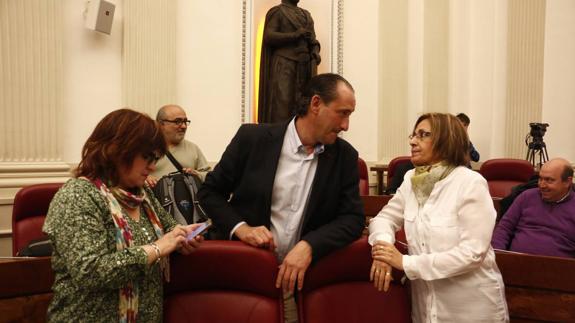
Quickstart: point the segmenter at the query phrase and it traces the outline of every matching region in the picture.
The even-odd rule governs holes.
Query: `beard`
[[[177,145],[182,142],[182,141],[185,137],[185,132],[176,132],[170,139],[170,143],[173,145]]]

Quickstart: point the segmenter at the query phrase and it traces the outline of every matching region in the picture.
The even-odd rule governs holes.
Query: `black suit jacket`
[[[234,226],[243,221],[252,226],[265,226],[270,229],[271,217],[271,199],[273,184],[288,122],[280,124],[246,124],[241,126],[212,172],[208,174],[204,183],[198,193],[200,203],[220,231],[227,238]],[[325,146],[324,152],[318,155],[318,164],[311,190],[307,209],[304,215],[301,238],[311,245],[314,260],[348,244],[360,237],[364,226],[363,206],[359,196],[358,183],[359,179],[357,163],[358,155],[356,149],[339,137],[334,144]]]

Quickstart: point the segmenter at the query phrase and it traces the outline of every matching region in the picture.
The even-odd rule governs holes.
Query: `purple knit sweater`
[[[492,240],[493,248],[525,253],[552,256],[575,258],[575,194],[573,190],[566,199],[559,203],[547,203],[542,200],[538,187],[526,191],[519,195],[497,225]]]

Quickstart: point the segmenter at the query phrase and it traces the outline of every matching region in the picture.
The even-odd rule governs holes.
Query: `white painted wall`
[[[214,162],[218,160],[241,122],[241,69],[242,5],[241,1],[216,0],[206,1],[198,1],[178,0],[178,35],[177,41],[178,47],[178,103],[183,106],[192,122],[185,137],[198,144],[209,161]]]
[[[215,0],[211,1],[178,0],[178,9],[178,101],[187,111],[192,121],[187,138],[199,144],[210,161],[216,163],[241,122],[241,51],[242,5],[240,1]],[[450,95],[450,111],[468,113],[472,119],[470,136],[482,155],[482,160],[503,156],[504,113],[505,95],[505,37],[506,1],[489,0],[480,2],[463,0],[452,5],[452,81],[456,82]],[[107,113],[122,106],[121,90],[122,38],[122,0],[116,0],[117,7],[111,36],[84,29],[82,13],[84,6],[83,1],[65,0],[64,57],[65,76],[64,93],[64,158],[67,163],[78,163],[81,147],[97,122]],[[350,130],[342,136],[355,146],[363,158],[371,162],[379,161],[377,132],[378,124],[379,45],[378,38],[379,1],[374,0],[344,2],[344,75],[356,88],[357,108],[351,119]],[[575,141],[564,140],[575,117],[575,44],[575,2],[568,0],[549,0],[547,4],[543,121],[552,124],[545,138],[552,156],[563,156],[575,161]],[[299,4],[311,12],[316,22],[316,28],[325,45],[322,50],[325,64],[331,50],[329,24],[332,15],[319,0],[306,0]],[[410,115],[417,116],[418,110],[417,80],[412,77],[418,73],[410,72]],[[409,25],[411,30],[409,44],[418,43],[418,11],[412,8]],[[412,70],[421,57],[417,52],[418,46],[410,48]],[[250,108],[250,92],[246,98],[246,108]]]
[[[569,0],[548,0],[546,11],[545,58],[543,108],[542,121],[551,124],[544,138],[550,158],[563,156],[575,164],[575,139],[573,128],[575,120],[575,1]]]
[[[378,21],[379,15],[379,0],[365,0],[363,1],[345,1],[344,7],[343,76],[354,86],[356,99],[356,111],[351,115],[349,131],[342,136],[358,150],[360,156],[367,161],[378,161],[378,121],[379,99],[378,93],[380,80],[379,71],[379,25]]]
[[[81,148],[97,123],[103,116],[112,111],[122,107],[121,91],[122,87],[122,0],[115,0],[116,7],[111,35],[107,35],[85,28],[83,14],[85,1],[71,0],[64,0],[64,11],[63,49],[64,81],[63,91],[64,95],[63,119],[64,161],[73,164],[78,163],[80,159]]]
[[[471,118],[471,124],[469,128],[469,135],[474,145],[481,155],[481,161],[497,157],[503,157],[504,141],[505,110],[506,34],[506,2],[497,0],[474,1],[470,0],[452,1],[451,12],[451,33],[450,104],[449,111],[454,114],[461,112],[465,113]]]

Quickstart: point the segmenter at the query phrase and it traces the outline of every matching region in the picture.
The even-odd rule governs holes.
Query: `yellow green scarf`
[[[411,178],[412,188],[420,207],[423,206],[429,197],[436,183],[449,175],[455,167],[448,165],[444,162],[440,162],[432,165],[420,166],[415,167],[415,174]]]

